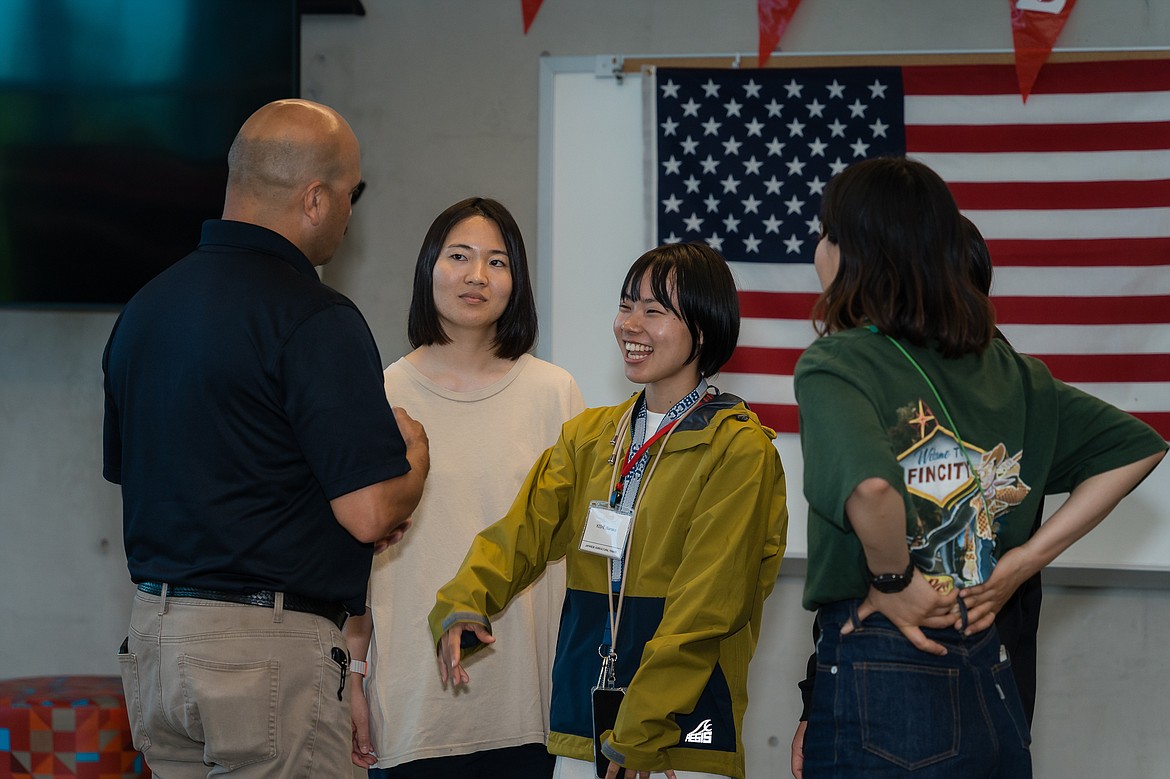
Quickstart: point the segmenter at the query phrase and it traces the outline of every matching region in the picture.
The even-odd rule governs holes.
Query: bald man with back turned
[[[429,467],[428,442],[420,424],[386,403],[380,357],[366,322],[350,300],[321,282],[314,268],[330,261],[344,237],[361,184],[359,143],[344,118],[326,106],[302,100],[281,100],[262,107],[244,123],[229,151],[229,176],[222,219],[205,221],[197,249],[150,282],[128,303],[115,325],[102,359],[105,378],[104,478],[122,486],[125,550],[131,579],[137,585],[128,637],[118,654],[135,742],[156,775],[173,779],[229,774],[245,777],[343,777],[350,773],[351,721],[345,681],[349,660],[341,629],[347,615],[363,613],[371,554],[405,534]]]

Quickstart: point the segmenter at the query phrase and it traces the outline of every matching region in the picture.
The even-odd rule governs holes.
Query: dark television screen
[[[222,209],[227,151],[242,122],[263,103],[299,94],[299,17],[296,0],[1,0],[0,5],[0,305],[115,306],[126,302],[147,280],[195,248],[202,220],[218,217]]]

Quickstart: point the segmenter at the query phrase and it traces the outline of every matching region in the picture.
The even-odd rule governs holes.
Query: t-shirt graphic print
[[[898,410],[899,425],[890,433],[896,447],[903,447],[897,459],[902,468],[904,483],[914,509],[908,517],[907,538],[915,565],[940,592],[973,586],[987,580],[996,564],[997,517],[1024,500],[1031,488],[1020,479],[1022,451],[1010,456],[1002,442],[985,451],[961,439],[942,424],[925,401],[920,399]]]

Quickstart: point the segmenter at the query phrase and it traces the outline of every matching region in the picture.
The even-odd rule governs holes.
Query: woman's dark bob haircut
[[[636,260],[628,272],[622,287],[622,300],[638,301],[643,277],[649,274],[650,289],[655,300],[685,323],[692,338],[692,347],[687,363],[697,360],[700,376],[707,377],[714,375],[729,359],[737,344],[740,325],[738,299],[733,278],[724,258],[708,245],[700,243],[666,244],[648,251]]]
[[[922,163],[899,156],[866,160],[853,165],[830,180],[821,205],[822,235],[837,247],[840,259],[836,276],[816,302],[813,315],[820,333],[825,334],[871,324],[883,332],[919,346],[933,346],[946,358],[981,352],[991,341],[995,328],[993,310],[987,297],[973,279],[968,236],[955,203],[943,179]]]
[[[494,223],[502,234],[511,272],[512,288],[509,300],[499,320],[494,341],[495,355],[503,359],[516,360],[531,349],[537,337],[538,323],[524,241],[514,218],[502,204],[490,198],[472,197],[456,203],[445,210],[432,222],[420,249],[415,270],[413,292],[408,321],[408,338],[413,347],[449,343],[450,339],[443,329],[435,304],[433,290],[433,271],[450,232],[457,224],[471,217],[480,216]]]

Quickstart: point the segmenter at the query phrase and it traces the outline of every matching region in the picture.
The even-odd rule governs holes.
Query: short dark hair
[[[692,347],[687,363],[697,360],[700,376],[707,377],[714,375],[730,358],[737,344],[740,325],[738,298],[733,277],[724,258],[708,245],[700,243],[680,243],[660,246],[647,252],[637,259],[628,271],[622,286],[622,300],[639,300],[642,279],[649,272],[650,288],[656,300],[682,320],[691,335]],[[677,311],[670,295],[673,289],[677,303]]]
[[[968,253],[968,258],[972,281],[978,289],[986,295],[989,295],[993,276],[993,267],[988,247],[978,227],[966,216],[960,216],[965,245]]]
[[[956,204],[944,181],[925,164],[902,157],[873,158],[854,164],[829,181],[821,206],[822,235],[838,247],[840,259],[836,276],[818,299],[812,314],[822,335],[871,323],[883,332],[922,347],[933,343],[946,358],[981,352],[990,342],[994,332],[994,314],[986,294],[975,287],[968,247]]]
[[[509,259],[512,287],[508,302],[497,323],[497,331],[494,341],[495,355],[503,359],[515,360],[531,349],[538,335],[538,322],[524,242],[519,228],[509,211],[499,202],[489,198],[472,197],[453,204],[435,218],[425,236],[416,262],[412,300],[408,320],[408,338],[413,347],[449,343],[450,339],[443,329],[436,308],[433,291],[433,270],[449,234],[456,225],[471,217],[480,216],[494,223],[500,230]]]

